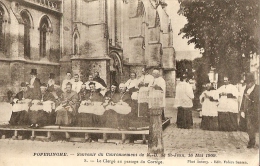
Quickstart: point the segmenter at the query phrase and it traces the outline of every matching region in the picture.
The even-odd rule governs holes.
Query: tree
[[[208,70],[207,66],[208,62],[206,58],[202,57],[201,58],[197,58],[193,60],[192,65],[193,63],[193,68],[195,71],[196,88],[196,92],[195,96],[197,96],[197,97],[201,94],[204,89],[203,90],[203,85],[208,82],[209,79],[208,74]]]
[[[193,77],[192,76],[192,61],[190,60],[184,59],[182,60],[177,60],[176,63],[176,77],[179,78],[184,74],[184,73],[188,75],[189,78]]]
[[[183,37],[189,39],[187,44],[194,43],[196,48],[204,50],[203,56],[209,60],[209,67],[212,66],[216,68],[220,76],[227,75],[231,78],[231,81],[236,82],[240,79],[241,73],[246,72],[248,68],[244,67],[244,59],[249,59],[251,53],[255,53],[259,54],[259,39],[258,35],[259,25],[259,4],[258,0],[179,0],[180,6],[178,13],[186,17],[188,22],[181,30],[179,34],[184,34]]]

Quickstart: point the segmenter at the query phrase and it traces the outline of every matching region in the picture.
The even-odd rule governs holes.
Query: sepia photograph
[[[64,166],[107,165],[130,166],[136,165],[145,166],[259,166],[259,95],[260,27],[259,0],[0,0],[0,166]]]

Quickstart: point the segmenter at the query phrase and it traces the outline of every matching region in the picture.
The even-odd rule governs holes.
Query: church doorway
[[[119,84],[121,83],[122,67],[121,59],[120,58],[117,52],[111,52],[109,56],[110,56],[111,60],[110,61],[110,86],[111,84],[111,83],[115,82]]]

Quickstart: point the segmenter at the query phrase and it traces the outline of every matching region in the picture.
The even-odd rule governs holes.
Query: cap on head
[[[31,69],[30,75],[37,75],[37,69]]]
[[[72,87],[72,85],[69,81],[66,85],[67,87],[68,85]]]
[[[187,73],[186,75],[185,73],[181,75],[180,79],[181,81],[187,78]]]
[[[111,83],[111,86],[117,87],[118,86],[117,81],[116,83],[115,81]]]
[[[94,82],[91,82],[88,84],[89,86],[94,85],[95,87],[95,83]]]
[[[141,71],[145,73],[147,72],[147,68],[145,67],[143,67]]]
[[[25,82],[22,82],[20,86],[22,87],[26,87],[27,86]]]
[[[47,84],[43,83],[42,83],[40,87],[41,88],[47,88]]]

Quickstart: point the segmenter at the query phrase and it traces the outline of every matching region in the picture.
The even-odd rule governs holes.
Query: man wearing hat
[[[30,81],[29,82],[29,88],[31,89],[33,96],[33,98],[38,98],[40,95],[40,89],[41,83],[39,78],[37,78],[37,69],[31,69],[30,77],[31,77]]]
[[[29,118],[31,125],[30,127],[37,127],[46,125],[50,124],[50,114],[55,108],[55,97],[48,91],[47,90],[47,86],[44,82],[40,87],[40,96],[32,101],[32,105],[30,108],[29,114]]]
[[[249,141],[247,147],[248,148],[254,148],[256,141],[256,133],[259,127],[258,110],[259,112],[259,85],[256,85],[255,82],[254,76],[252,73],[248,73],[246,76],[246,88],[244,92],[244,95],[241,107],[241,116],[244,118],[246,118],[247,126],[247,132],[249,136]]]
[[[28,114],[29,104],[32,98],[33,97],[31,92],[29,91],[27,86],[25,82],[22,82],[21,85],[21,90],[19,93],[18,92],[14,98],[13,103],[12,101],[13,107],[12,114],[9,123],[12,125],[25,125],[29,124],[28,118]]]

